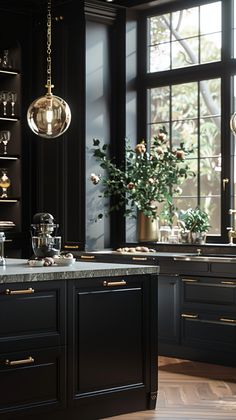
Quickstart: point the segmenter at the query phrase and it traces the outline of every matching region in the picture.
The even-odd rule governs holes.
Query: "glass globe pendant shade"
[[[46,138],[55,138],[65,133],[69,126],[71,121],[71,114],[70,109],[68,105],[61,97],[55,96],[51,93],[47,93],[46,95],[38,98],[32,102],[28,109],[27,114],[27,119],[29,126],[34,133],[39,136]]]
[[[236,113],[235,113],[231,116],[230,123],[230,128],[234,135],[236,136]]]

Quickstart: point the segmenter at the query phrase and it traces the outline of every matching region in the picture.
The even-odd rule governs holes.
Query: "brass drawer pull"
[[[81,257],[79,258],[84,259],[95,259],[95,256],[93,256],[81,255]]]
[[[228,285],[235,285],[236,287],[236,281],[222,281],[219,283],[223,284]]]
[[[8,366],[13,366],[25,364],[29,364],[34,363],[34,358],[30,356],[26,359],[16,360],[9,361],[11,360],[5,360],[5,365]]]
[[[182,281],[183,282],[188,282],[195,283],[199,281],[198,279],[183,278]]]
[[[64,248],[69,249],[77,249],[80,247],[77,245],[64,245]]]
[[[105,281],[103,282],[103,286],[109,287],[116,286],[123,286],[127,284],[128,283],[124,280],[115,282],[111,281],[112,282],[107,281],[109,282]]]
[[[197,319],[199,316],[198,314],[188,314],[182,313],[181,316],[183,318]]]
[[[221,316],[220,321],[229,323],[233,323],[236,324],[236,319],[233,319],[222,317]]]
[[[147,261],[147,257],[132,257],[132,260],[139,261]]]
[[[27,294],[32,294],[34,293],[34,289],[32,288],[27,288],[29,289],[21,290],[14,290],[6,289],[5,292],[6,295],[12,295]]]

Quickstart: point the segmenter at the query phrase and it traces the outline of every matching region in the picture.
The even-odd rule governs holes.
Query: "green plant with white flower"
[[[90,179],[94,185],[102,185],[102,196],[112,198],[110,207],[107,213],[124,208],[124,214],[130,216],[136,217],[136,213],[137,209],[153,219],[158,218],[158,203],[163,203],[173,209],[173,197],[181,194],[183,190],[179,187],[187,178],[195,176],[189,165],[185,160],[185,157],[192,153],[193,149],[187,149],[182,142],[179,147],[173,150],[168,144],[167,135],[164,126],[152,140],[149,151],[144,141],[140,142],[133,150],[128,141],[126,145],[125,156],[125,161],[123,165],[119,166],[109,156],[109,147],[105,144],[101,145],[100,139],[94,139],[92,152],[94,157],[99,163],[101,168],[104,169],[104,175],[92,173]],[[98,218],[104,217],[101,213]]]

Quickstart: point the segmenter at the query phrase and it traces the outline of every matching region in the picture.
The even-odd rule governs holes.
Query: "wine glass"
[[[0,140],[3,144],[4,146],[4,150],[3,154],[7,155],[7,145],[10,140],[11,136],[11,132],[8,130],[4,130],[0,132]]]
[[[2,66],[4,68],[11,68],[11,66],[9,64],[9,50],[5,50],[3,51]]]
[[[7,103],[9,99],[9,92],[5,91],[1,91],[0,94],[0,102],[3,103],[3,115],[6,116],[7,114]]]
[[[2,174],[2,176],[0,178],[0,186],[2,189],[2,196],[1,194],[0,198],[6,198],[8,197],[7,190],[10,187],[11,183],[11,182],[7,174],[7,170],[2,168],[1,170]]]
[[[15,92],[9,92],[8,97],[9,97],[9,101],[11,104],[11,116],[14,116],[15,114],[15,105],[17,98],[17,93]]]

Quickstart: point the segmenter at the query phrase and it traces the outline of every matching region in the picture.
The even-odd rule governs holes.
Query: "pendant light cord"
[[[51,26],[52,28],[51,19],[51,0],[48,0],[47,11],[47,82],[46,86],[48,90],[48,94],[51,94],[51,90],[54,86],[51,83]]]

